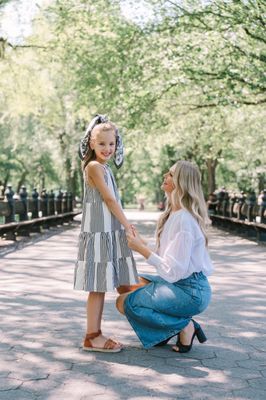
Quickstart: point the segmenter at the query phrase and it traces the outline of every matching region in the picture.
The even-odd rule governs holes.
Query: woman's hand
[[[127,233],[128,246],[133,250],[138,251],[138,250],[143,244],[138,234],[138,237],[134,230],[128,230]]]
[[[131,234],[134,236],[135,236],[135,230],[134,226],[129,224],[129,225],[125,227],[126,231],[126,234],[130,233]]]
[[[147,241],[143,239],[140,235],[138,231],[134,225],[131,225],[131,229],[133,233],[133,235],[139,239],[142,243],[142,244],[147,245]]]
[[[150,254],[151,256],[151,252],[148,248],[143,242],[141,238],[136,230],[133,233],[131,229],[131,231],[127,231],[127,235],[128,245],[132,250],[136,251],[141,254],[146,258],[149,258]]]

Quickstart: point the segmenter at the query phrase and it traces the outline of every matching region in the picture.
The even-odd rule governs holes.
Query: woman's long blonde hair
[[[207,227],[210,223],[208,215],[207,208],[202,189],[201,182],[201,175],[198,166],[188,161],[179,161],[174,165],[175,169],[173,175],[173,181],[175,188],[171,194],[167,201],[166,208],[164,212],[159,219],[157,226],[156,236],[157,238],[157,245],[159,248],[160,238],[165,223],[169,217],[171,211],[175,209],[176,205],[187,211],[196,219],[203,233],[207,245],[208,244],[207,231]]]

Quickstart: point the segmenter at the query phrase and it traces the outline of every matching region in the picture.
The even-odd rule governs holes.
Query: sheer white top
[[[205,238],[195,218],[187,211],[182,209],[174,212],[170,215],[164,226],[160,239],[160,247],[157,254],[153,252],[147,260],[148,264],[155,266],[158,273],[162,278],[171,283],[186,278],[195,272],[202,272],[207,276],[211,274],[214,269],[205,244]]]

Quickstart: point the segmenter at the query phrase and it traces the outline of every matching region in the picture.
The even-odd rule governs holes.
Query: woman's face
[[[175,186],[173,180],[173,176],[175,171],[176,165],[173,165],[169,170],[168,172],[164,174],[164,179],[161,187],[163,191],[167,194],[173,193],[172,192],[175,188]]]

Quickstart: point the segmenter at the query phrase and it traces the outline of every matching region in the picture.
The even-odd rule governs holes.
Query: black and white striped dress
[[[74,289],[79,290],[101,292],[105,292],[113,290],[121,285],[127,285],[136,284],[138,280],[135,261],[131,251],[128,246],[124,227],[109,210],[102,198],[98,190],[89,186],[84,180],[84,192],[83,211],[79,241],[78,258],[76,264],[74,276]],[[106,183],[116,199],[121,204],[114,177],[109,166],[104,165],[104,178]]]

